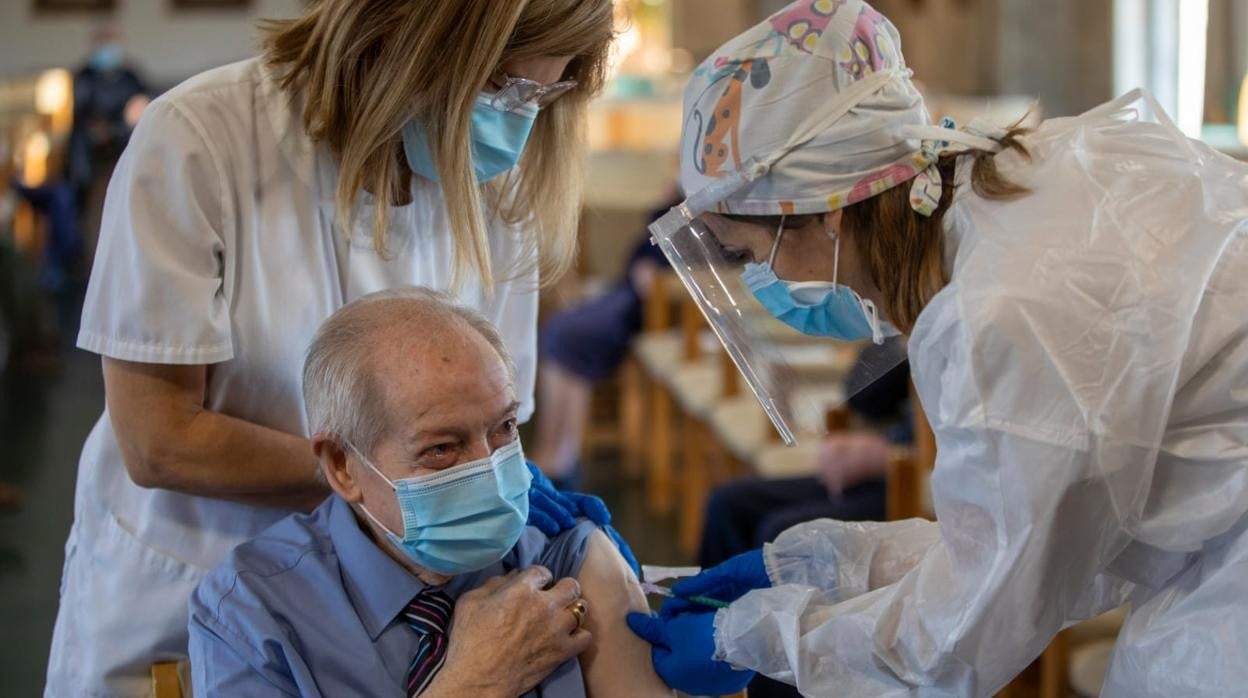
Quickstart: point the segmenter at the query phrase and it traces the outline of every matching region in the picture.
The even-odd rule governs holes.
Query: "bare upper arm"
[[[596,531],[590,536],[585,560],[577,577],[589,609],[586,619],[587,627],[593,636],[593,644],[580,658],[588,695],[595,698],[662,696],[669,697],[674,694],[656,674],[652,666],[650,645],[632,633],[624,621],[629,611],[648,612],[648,605],[635,575],[608,537],[602,531]]]
[[[202,410],[208,369],[202,365],[169,365],[128,362],[105,357],[102,361],[108,413],[130,477],[141,486],[156,486],[158,464],[164,459],[164,450],[177,441],[176,437]]]

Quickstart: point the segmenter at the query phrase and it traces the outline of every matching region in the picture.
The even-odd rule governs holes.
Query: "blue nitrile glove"
[[[761,548],[740,554],[695,576],[683,579],[672,585],[671,590],[679,597],[704,596],[728,602],[734,602],[752,590],[772,587],[771,582],[766,571]],[[704,611],[707,607],[677,598],[670,598],[661,606],[660,615],[666,619],[692,611]]]
[[[714,660],[715,647],[714,634],[714,612],[686,613],[669,619],[638,613],[630,613],[625,620],[632,631],[652,645],[652,662],[656,672],[669,687],[692,695],[703,696],[729,695],[742,691],[756,675],[754,671],[735,669],[726,662]]]
[[[530,503],[528,524],[537,528],[551,538],[575,526],[577,517],[587,518],[605,531],[618,548],[620,553],[636,573],[640,576],[640,567],[629,546],[616,530],[610,525],[612,518],[603,501],[595,496],[572,492],[560,492],[532,461],[526,461],[532,477],[529,495]]]

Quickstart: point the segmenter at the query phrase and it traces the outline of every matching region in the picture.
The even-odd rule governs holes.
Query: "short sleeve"
[[[145,113],[110,181],[101,224],[100,238],[86,298],[77,346],[114,359],[158,364],[209,364],[233,359],[231,327],[224,280],[230,210],[220,166],[203,133],[189,115],[169,100],[156,100]]]

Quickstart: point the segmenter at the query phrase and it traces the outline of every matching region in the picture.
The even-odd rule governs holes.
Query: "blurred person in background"
[[[7,191],[0,191],[0,379],[4,379],[19,338],[22,311],[18,283],[22,270],[15,250],[11,245],[11,227],[16,205],[17,194]],[[23,499],[23,490],[0,480],[0,512],[16,509]]]
[[[602,84],[614,26],[611,0],[531,0],[500,4],[489,0],[321,0],[295,19],[265,23],[263,56],[202,73],[163,95],[147,108],[111,178],[77,346],[102,355],[107,407],[83,448],[45,695],[148,695],[151,664],[187,657],[186,602],[198,581],[232,549],[294,510],[310,510],[328,495],[311,455],[300,385],[303,354],[319,324],[345,303],[375,291],[406,284],[446,290],[496,324],[515,360],[520,420],[532,413],[538,287],[566,270],[573,256],[580,200],[586,105]],[[604,526],[610,519],[596,499],[561,497],[539,478],[531,491],[530,521],[552,534],[574,525],[571,513],[585,513]]]
[[[909,365],[904,359],[890,370],[855,393],[855,388],[867,380],[867,365],[876,362],[891,363],[906,353],[903,340],[891,339],[881,346],[867,345],[846,380],[850,409],[867,426],[826,436],[820,446],[813,476],[776,479],[748,478],[715,487],[707,500],[703,534],[699,549],[698,565],[708,569],[771,542],[792,526],[823,518],[845,521],[878,521],[886,519],[886,476],[891,446],[911,444],[913,436],[912,417],[909,407]],[[759,674],[749,683],[750,698],[797,698],[801,695],[794,687]]]
[[[825,517],[847,521],[882,520],[885,516],[885,477],[891,445],[907,445],[913,440],[909,402],[909,364],[903,360],[892,369],[856,393],[850,388],[849,409],[864,422],[865,427],[827,435],[820,445],[814,476],[778,479],[746,479],[717,486],[708,498],[703,536],[699,550],[699,565],[708,568],[774,540],[781,532],[797,524]],[[886,357],[904,355],[904,342],[891,339],[882,346],[868,346],[845,382],[853,387],[866,361],[897,361]]]
[[[122,46],[120,30],[115,24],[106,23],[98,26],[92,34],[90,50],[84,65],[77,70],[74,77],[74,112],[67,163],[68,179],[75,189],[79,210],[85,209],[90,191],[97,178],[106,177],[119,157],[150,98],[151,90],[127,62]]]
[[[74,188],[63,179],[54,179],[33,188],[15,180],[12,184],[14,190],[46,219],[48,233],[39,270],[38,283],[53,294],[62,296],[75,287],[74,281],[82,282],[80,276],[84,240]],[[64,306],[77,307],[71,299]],[[62,327],[71,326],[73,322],[61,322]]]
[[[539,336],[538,403],[542,411],[538,420],[534,456],[545,472],[560,488],[575,487],[580,481],[582,440],[590,414],[592,391],[595,384],[613,374],[625,359],[632,341],[641,328],[643,303],[652,286],[655,275],[669,266],[663,253],[652,243],[648,232],[643,231],[625,267],[624,277],[602,293],[572,304],[558,311],[545,323]],[[648,215],[647,222],[651,222],[679,201],[673,189],[668,202]]]

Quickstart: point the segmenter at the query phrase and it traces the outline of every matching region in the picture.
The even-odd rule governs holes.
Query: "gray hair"
[[[303,372],[303,393],[310,434],[324,433],[349,443],[368,455],[389,424],[381,386],[386,380],[371,360],[372,350],[381,333],[403,327],[435,336],[456,325],[466,325],[488,341],[504,362],[514,380],[515,368],[501,335],[492,323],[475,311],[458,304],[446,293],[426,288],[406,286],[394,288],[366,295],[340,308],[320,326],[307,352]]]

